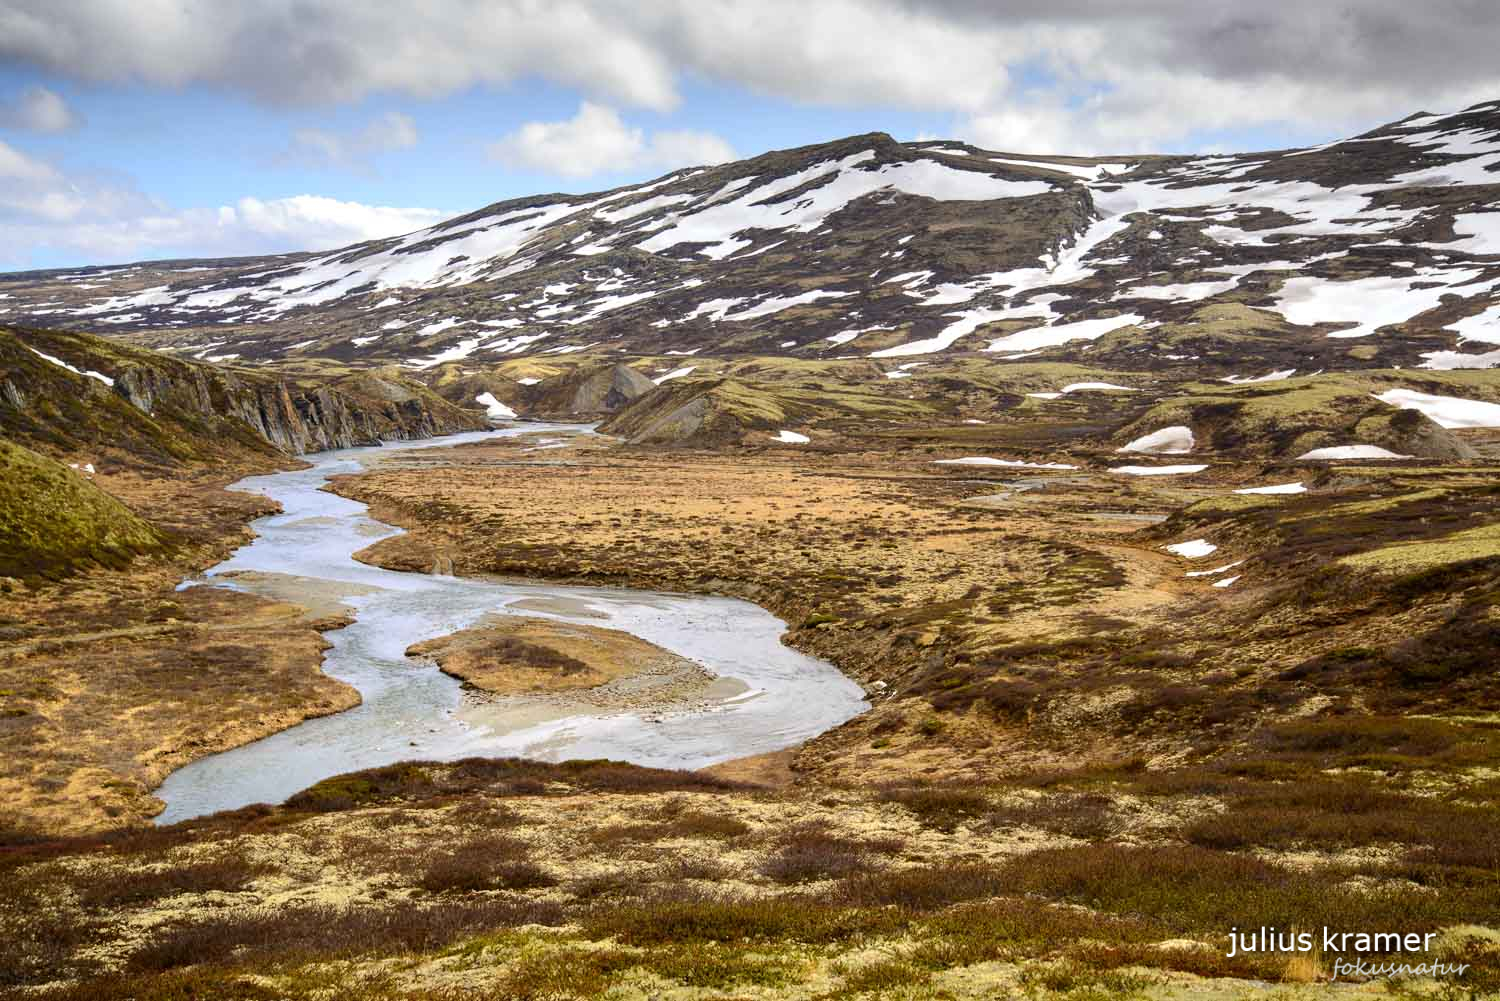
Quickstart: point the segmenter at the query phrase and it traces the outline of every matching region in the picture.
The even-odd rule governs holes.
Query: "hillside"
[[[0,326],[0,434],[54,456],[82,456],[101,466],[111,462],[130,468],[179,469],[192,464],[217,465],[245,457],[265,464],[291,455],[393,439],[419,438],[485,426],[481,414],[461,409],[398,373],[364,372],[323,380],[292,378],[185,360],[82,333]]]
[[[1214,377],[1253,377],[1270,371],[1402,366],[1456,368],[1493,366],[1500,324],[1500,101],[1448,115],[1418,114],[1365,134],[1315,148],[1199,157],[1021,157],[950,142],[901,143],[876,133],[665,176],[651,183],[589,195],[544,195],[503,202],[415,233],[326,253],[218,261],[183,261],[0,276],[0,312],[8,321],[102,330],[193,358],[241,363],[318,358],[367,366],[399,362],[415,368],[609,351],[654,355],[868,357],[883,365],[972,351],[1003,358],[1108,356],[1141,368],[1188,367]]]

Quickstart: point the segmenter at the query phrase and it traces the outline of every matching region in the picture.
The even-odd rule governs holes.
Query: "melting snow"
[[[1027,351],[1059,345],[1073,340],[1084,339],[1092,340],[1118,329],[1142,322],[1144,318],[1136,314],[1126,314],[1121,316],[1084,320],[1025,330],[992,341],[984,350],[988,352],[1015,351]]]
[[[872,170],[859,167],[876,156],[868,150],[834,161],[825,161],[756,187],[731,200],[714,203],[682,215],[671,225],[635,246],[655,254],[684,243],[710,245],[697,252],[712,258],[721,258],[749,246],[751,242],[734,235],[750,229],[813,232],[830,215],[860,197],[887,188],[939,200],[984,200],[1040,194],[1053,186],[1043,181],[1009,181],[986,173],[962,170],[931,159],[881,165]],[[816,181],[823,182],[806,190],[792,203],[774,201],[778,196]]]
[[[697,366],[687,366],[675,369],[657,378],[652,380],[656,385],[660,385],[666,382],[686,376],[695,371]]]
[[[1060,391],[1063,395],[1080,391],[1117,391],[1136,392],[1135,388],[1118,385],[1105,382],[1079,382],[1063,386]]]
[[[1208,542],[1204,539],[1197,539],[1169,545],[1162,547],[1167,551],[1186,558],[1195,559],[1201,558],[1211,554],[1219,549],[1216,545]]]
[[[1246,377],[1235,375],[1224,377],[1218,380],[1237,385],[1244,385],[1285,380],[1289,378],[1295,373],[1295,369],[1274,371],[1266,375],[1255,377]]]
[[[1132,163],[1111,163],[1091,165],[1080,165],[1031,160],[1000,158],[991,158],[991,162],[1051,170],[1072,175],[1087,181],[1097,181],[1104,177],[1131,169]]]
[[[807,435],[788,430],[780,430],[772,440],[782,443],[795,444],[805,444],[810,442],[810,438]]]
[[[488,418],[513,418],[517,416],[516,412],[496,399],[491,392],[485,392],[475,397],[475,401],[486,407]]]
[[[1500,404],[1426,394],[1404,389],[1393,389],[1381,394],[1375,394],[1376,398],[1387,404],[1405,409],[1416,409],[1444,428],[1467,428],[1500,427]]]
[[[1355,323],[1355,328],[1328,334],[1335,338],[1364,337],[1387,325],[1403,323],[1439,305],[1443,296],[1479,277],[1478,270],[1445,271],[1434,268],[1425,268],[1401,277],[1373,277],[1344,281],[1312,277],[1294,277],[1284,283],[1273,308],[1291,323],[1302,325],[1321,323]],[[1484,291],[1499,280],[1472,287],[1472,292]],[[1435,284],[1433,288],[1414,288],[1418,284]]]
[[[1188,426],[1169,426],[1135,439],[1117,450],[1119,452],[1133,452],[1170,455],[1175,454],[1187,454],[1193,450],[1195,443],[1193,433]]]
[[[815,290],[791,296],[772,297],[737,313],[723,313],[717,318],[732,322],[737,322],[773,314],[792,307],[810,303],[826,298],[839,298],[853,295],[856,293]]]
[[[1444,351],[1424,353],[1423,357],[1427,360],[1419,367],[1437,370],[1481,369],[1500,366],[1500,348],[1494,351],[1470,354],[1454,351]]]
[[[1240,579],[1240,574],[1214,582],[1212,586],[1216,588],[1226,588],[1233,585],[1235,583]]]
[[[1344,460],[1367,459],[1407,459],[1413,456],[1394,453],[1378,446],[1359,444],[1354,445],[1336,446],[1315,449],[1298,456],[1297,460]]]
[[[1133,465],[1110,468],[1110,472],[1120,474],[1144,476],[1155,475],[1170,475],[1196,473],[1208,468],[1206,464],[1196,464],[1192,465],[1137,466]]]
[[[1291,483],[1238,489],[1232,491],[1236,494],[1247,495],[1265,495],[1298,494],[1306,492],[1306,487],[1299,481]]]
[[[42,352],[28,346],[28,349],[41,358],[72,373],[94,379],[110,387],[114,387],[114,380],[108,376],[93,370],[84,371],[54,356]]]
[[[1185,573],[1185,577],[1190,577],[1213,576],[1243,564],[1245,561],[1242,559],[1209,570],[1189,571]]]
[[[1064,470],[1071,470],[1079,468],[1073,465],[1057,463],[1038,463],[1016,460],[1010,460],[979,456],[974,456],[955,459],[935,460],[934,464],[978,466],[1019,467],[1041,469]],[[966,421],[965,423],[983,423]]]

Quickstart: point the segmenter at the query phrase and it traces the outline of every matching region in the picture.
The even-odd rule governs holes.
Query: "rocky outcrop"
[[[787,411],[781,402],[745,383],[731,379],[700,381],[685,379],[662,385],[599,426],[602,432],[625,438],[633,444],[714,446],[738,442],[748,429],[768,430],[787,417]]]
[[[184,361],[143,349],[129,348],[88,335],[40,330],[0,330],[0,433],[60,449],[108,445],[160,464],[206,456],[231,442],[295,455],[393,440],[411,440],[486,427],[482,414],[455,406],[424,387],[393,373],[360,373],[326,383]],[[51,362],[38,351],[64,363]]]
[[[601,364],[583,366],[538,384],[525,394],[526,412],[539,416],[569,419],[584,417],[600,417],[617,412],[657,387],[647,376],[623,364]]]

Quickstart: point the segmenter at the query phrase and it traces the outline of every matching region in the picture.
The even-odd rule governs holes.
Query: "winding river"
[[[276,802],[326,777],[404,760],[446,760],[469,756],[521,756],[545,760],[609,758],[657,767],[692,768],[788,747],[847,720],[867,708],[861,689],[831,665],[781,644],[785,624],[755,604],[733,599],[614,589],[519,583],[395,572],[355,562],[351,554],[400,531],[369,518],[364,505],[321,490],[330,475],[357,472],[369,456],[542,431],[574,433],[574,426],[529,425],[390,446],[349,449],[313,455],[308,469],[243,479],[234,488],[265,495],[281,503],[282,513],[255,521],[256,539],[185,587],[209,584],[285,596],[288,584],[335,595],[355,610],[355,623],[329,633],[324,672],[355,686],[364,701],[354,709],[307,721],[261,740],[193,762],[168,776],[156,793],[167,805],[156,822],[167,823],[259,802]],[[403,654],[410,644],[468,627],[488,613],[536,615],[623,630],[698,662],[717,678],[691,708],[608,712],[516,711],[486,714],[456,680]]]

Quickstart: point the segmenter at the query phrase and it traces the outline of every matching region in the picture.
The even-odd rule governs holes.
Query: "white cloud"
[[[570,177],[579,177],[644,168],[669,169],[682,166],[723,163],[735,158],[735,152],[724,139],[710,133],[686,130],[657,132],[648,137],[642,129],[628,126],[614,109],[585,101],[574,118],[553,122],[531,122],[489,146],[490,157],[509,165]]]
[[[80,125],[81,120],[60,95],[44,87],[33,85],[11,100],[0,100],[0,128],[14,129],[47,133],[65,132]]]
[[[45,249],[95,263],[111,263],[167,256],[233,256],[335,248],[357,242],[400,234],[429,226],[452,214],[433,209],[378,206],[307,194],[271,200],[244,197],[229,205],[206,208],[177,208],[153,199],[130,187],[82,174],[69,174],[0,142],[0,229],[7,237],[0,245],[0,263],[17,268],[33,264],[30,254]]]
[[[339,132],[317,129],[300,129],[293,133],[291,146],[284,155],[284,159],[346,169],[366,169],[368,159],[379,154],[415,146],[419,138],[415,123],[410,116],[393,111],[376,118],[363,128],[353,132]]]

